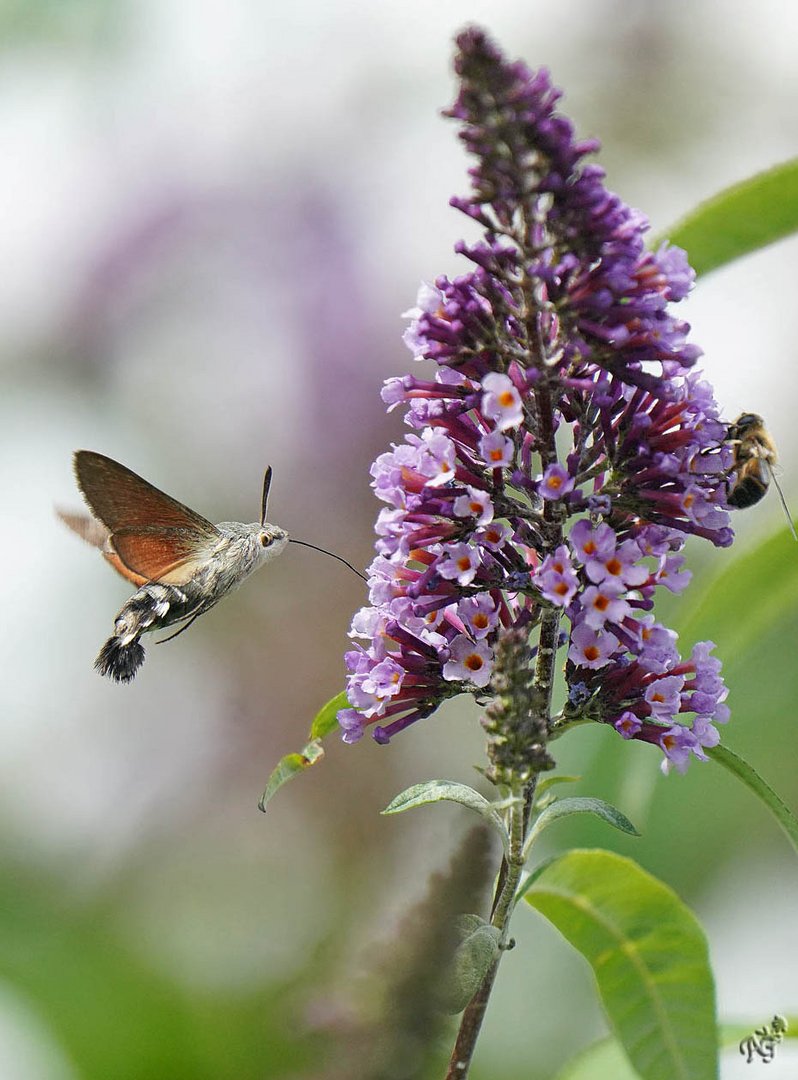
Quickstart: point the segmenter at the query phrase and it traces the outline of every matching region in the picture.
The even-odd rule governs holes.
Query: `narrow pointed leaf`
[[[535,790],[536,798],[541,796],[552,787],[559,784],[577,782],[581,780],[581,776],[557,774],[553,775],[540,777]]]
[[[643,1080],[717,1080],[718,1056],[713,984],[705,935],[694,916],[673,891],[630,860],[606,851],[575,850],[550,862],[526,891],[525,901],[545,915],[592,966],[607,1016],[632,1065]]]
[[[290,753],[282,758],[270,776],[263,794],[259,802],[259,809],[265,812],[267,804],[278,790],[286,783],[318,761],[324,756],[324,752],[319,741],[315,740],[307,744],[301,752]]]
[[[348,707],[349,703],[346,692],[342,691],[329,700],[319,711],[313,721],[310,733],[310,739],[315,740],[323,738],[338,727],[337,715],[339,711]]]
[[[753,792],[771,813],[786,834],[798,853],[798,820],[790,809],[764,779],[742,757],[720,744],[705,751],[713,760],[728,770],[740,780]]]
[[[510,843],[503,820],[486,798],[469,786],[456,782],[441,780],[433,780],[414,785],[397,795],[381,813],[385,815],[400,813],[416,807],[442,801],[456,802],[476,812],[500,833],[505,851]]]
[[[282,758],[271,774],[258,806],[264,812],[267,804],[278,790],[287,782],[303,772],[311,765],[320,760],[324,755],[320,740],[338,728],[337,714],[340,709],[348,707],[348,700],[345,692],[341,692],[328,701],[319,711],[312,722],[308,744],[299,752],[290,753]]]
[[[529,835],[525,850],[530,850],[535,839],[546,827],[556,820],[576,814],[587,813],[595,815],[614,827],[630,835],[639,836],[639,832],[620,810],[601,799],[590,797],[570,797],[552,802],[539,815]]]
[[[699,275],[705,274],[738,258],[788,236],[798,230],[798,159],[793,159],[724,190],[702,204],[651,244],[654,248],[664,238],[687,251],[690,263]]]

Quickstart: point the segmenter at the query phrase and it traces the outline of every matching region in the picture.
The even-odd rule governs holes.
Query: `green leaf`
[[[501,932],[477,915],[463,915],[459,920],[461,942],[457,949],[446,979],[446,984],[441,997],[440,1006],[443,1011],[453,1014],[461,1012],[467,1005],[481,984],[489,968],[498,955]]]
[[[796,682],[790,649],[795,635],[795,598],[798,593],[798,561],[795,544],[786,527],[740,555],[703,590],[694,596],[687,617],[680,625],[680,636],[688,641],[710,638],[717,643],[717,655],[722,659],[731,690],[729,701],[734,713],[731,732],[735,738],[745,737],[738,725],[750,724],[760,730],[768,730],[776,746],[789,736],[784,714],[794,699]],[[798,851],[798,823],[796,816],[762,777],[742,757],[721,744],[706,753],[744,783],[769,810]],[[770,767],[779,765],[771,758]],[[739,677],[735,687],[735,668]],[[748,693],[747,710],[744,697]]]
[[[741,757],[723,745],[719,744],[713,748],[706,749],[708,756],[728,770],[740,780],[754,793],[772,814],[798,853],[798,819],[765,780]]]
[[[487,799],[469,786],[460,783],[438,779],[413,785],[395,797],[387,807],[382,811],[383,815],[396,814],[420,806],[441,801],[450,801],[458,803],[480,814],[501,836],[505,851],[509,849],[509,838],[503,820]]]
[[[778,532],[735,558],[702,590],[692,591],[689,608],[679,624],[680,640],[695,641],[711,635],[725,664],[748,652],[779,619],[794,616],[798,591],[798,560],[795,542],[790,535],[786,525]]]
[[[577,782],[581,780],[582,776],[556,774],[542,777],[538,782],[535,791],[536,799],[543,795],[550,788],[558,784]]]
[[[265,812],[267,804],[278,790],[286,783],[318,761],[324,756],[324,752],[319,741],[315,740],[307,744],[301,752],[290,753],[282,758],[271,774],[259,803],[259,809]]]
[[[576,850],[549,862],[526,892],[526,902],[546,916],[592,966],[606,1013],[634,1068],[644,1080],[716,1080],[718,1058],[713,985],[706,940],[698,921],[673,891],[626,858],[601,850]]]
[[[315,740],[323,738],[338,727],[337,714],[340,710],[347,708],[349,704],[346,691],[342,691],[329,700],[319,711],[313,721],[310,732],[310,739]]]
[[[538,814],[558,799],[553,789],[554,786],[561,783],[567,783],[581,781],[581,776],[553,775],[555,776],[542,777],[536,786],[533,810]]]
[[[698,274],[705,274],[736,259],[790,235],[798,229],[798,159],[793,159],[728,188],[703,203],[669,230],[652,241],[651,246],[656,247],[664,239],[686,250],[691,264]]]
[[[287,782],[303,772],[325,755],[320,742],[323,738],[338,727],[337,714],[340,709],[347,707],[348,703],[346,692],[340,692],[326,703],[316,715],[312,723],[308,742],[302,751],[290,753],[282,758],[271,774],[259,803],[259,809],[265,812],[267,804],[278,790]]]
[[[640,835],[634,826],[619,809],[601,799],[590,797],[570,797],[556,801],[549,805],[540,813],[529,834],[525,847],[526,854],[530,851],[534,842],[542,831],[554,821],[574,814],[587,813],[593,814],[619,830],[635,836]]]

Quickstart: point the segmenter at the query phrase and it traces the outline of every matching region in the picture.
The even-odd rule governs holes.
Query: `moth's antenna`
[[[798,542],[798,538],[786,500],[781,487],[774,473],[774,469],[770,468],[770,478],[772,479],[777,491],[789,525],[790,530],[794,539]]]
[[[350,563],[339,555],[310,543],[299,540],[292,537],[289,542],[310,548],[319,552],[326,554],[344,564],[360,578],[364,581],[367,581],[366,576],[358,570]]]
[[[262,505],[261,526],[265,525],[266,519],[268,499],[272,476],[272,467],[270,466],[265,470],[262,495]]]

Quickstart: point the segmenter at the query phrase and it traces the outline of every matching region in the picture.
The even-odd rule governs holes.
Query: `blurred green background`
[[[402,427],[378,400],[382,379],[410,368],[399,313],[413,304],[419,280],[460,269],[451,247],[468,225],[446,203],[465,189],[466,160],[439,109],[452,100],[451,37],[468,20],[482,21],[511,53],[550,67],[581,133],[599,135],[611,187],[648,213],[657,232],[716,190],[796,153],[796,10],[782,3],[661,5],[588,0],[552,5],[530,0],[257,3],[253,0],[0,0],[0,225],[6,270],[0,281],[3,599],[0,776],[0,1079],[19,1080],[323,1077],[380,950],[470,822],[451,805],[386,819],[377,813],[403,786],[438,775],[474,783],[483,748],[476,713],[455,702],[387,747],[330,743],[325,761],[280,794],[264,817],[256,803],[273,763],[301,745],[315,709],[341,688],[349,619],[364,597],[355,576],[314,552],[295,548],[166,650],[151,648],[141,676],[127,689],[97,678],[90,665],[126,593],[121,581],[54,521],[53,505],[78,505],[69,460],[76,447],[95,449],[121,460],[213,520],[255,519],[264,465],[275,467],[270,517],[299,538],[331,547],[360,566],[370,561],[374,513],[367,467]],[[708,928],[722,1016],[762,1022],[798,1010],[797,864],[785,840],[751,797],[713,764],[662,779],[656,755],[605,730],[578,731],[557,746],[560,768],[585,778],[575,791],[614,800],[644,834],[635,842],[581,818],[546,834],[548,849],[595,843],[630,854],[680,891]],[[740,517],[735,551],[691,550],[695,586],[667,608],[673,624],[727,648],[732,720],[725,737],[796,807],[796,556],[792,540],[759,545],[784,524],[775,496]],[[784,490],[798,510],[794,291],[798,248],[790,240],[707,278],[684,308],[727,417],[752,409],[766,416],[782,452]],[[521,910],[480,1044],[475,1080],[539,1080],[605,1029],[586,965],[534,914]],[[798,1067],[782,1047],[768,1076],[795,1077]],[[730,1057],[723,1077],[750,1076]]]

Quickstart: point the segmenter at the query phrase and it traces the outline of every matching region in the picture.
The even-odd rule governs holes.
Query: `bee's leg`
[[[144,633],[175,620],[167,618],[172,608],[184,605],[187,601],[185,594],[174,586],[148,584],[139,589],[122,608],[115,621],[113,635],[105,642],[95,662],[95,668],[101,675],[105,675],[119,682],[129,682],[134,678],[145,657],[145,651],[139,640]]]

